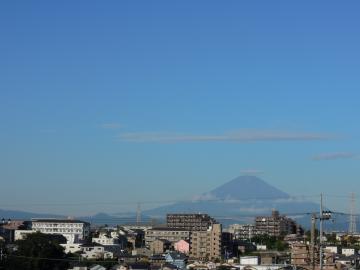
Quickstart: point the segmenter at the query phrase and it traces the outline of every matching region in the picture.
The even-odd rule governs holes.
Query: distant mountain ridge
[[[29,220],[33,218],[66,218],[64,217],[66,216],[43,213],[42,214],[29,212],[23,211],[14,210],[10,210],[0,209],[0,219],[4,218],[5,219],[12,219]]]

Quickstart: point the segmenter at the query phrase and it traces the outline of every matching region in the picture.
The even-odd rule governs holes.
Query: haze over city
[[[137,202],[144,202],[143,207],[148,209],[170,201],[191,200],[241,175],[258,176],[273,186],[293,196],[318,202],[319,194],[324,192],[326,207],[340,211],[349,212],[349,193],[358,191],[360,146],[359,139],[360,33],[359,2],[313,1],[290,2],[286,1],[259,2],[255,1],[114,1],[101,2],[89,1],[7,1],[0,4],[0,165],[0,208],[77,216],[102,212],[136,211]]]

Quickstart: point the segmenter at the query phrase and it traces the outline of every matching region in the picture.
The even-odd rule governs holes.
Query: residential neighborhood
[[[320,235],[315,235],[315,230],[308,232],[293,220],[274,209],[269,216],[255,216],[253,224],[232,224],[225,228],[213,218],[206,214],[183,213],[179,214],[173,213],[167,215],[166,223],[160,226],[120,224],[115,226],[97,225],[74,219],[45,219],[19,220],[3,219],[0,225],[0,239],[2,254],[2,263],[14,256],[18,256],[18,251],[28,238],[37,235],[48,235],[52,240],[56,238],[69,265],[70,269],[142,269],[146,270],[155,269],[240,269],[254,269],[258,270],[267,269],[299,268],[308,269],[320,269],[320,252],[322,256],[323,269],[347,269],[359,267],[360,257],[359,253],[360,243],[360,234],[341,232],[324,232],[322,237],[323,241],[320,246]]]

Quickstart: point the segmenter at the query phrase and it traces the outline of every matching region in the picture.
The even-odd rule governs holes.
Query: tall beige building
[[[221,259],[221,239],[222,229],[221,224],[213,224],[205,231],[193,231],[190,236],[190,259],[207,260]]]

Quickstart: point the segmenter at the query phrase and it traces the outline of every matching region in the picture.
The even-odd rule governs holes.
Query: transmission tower
[[[356,203],[355,198],[355,193],[351,193],[350,202],[351,205],[350,210],[349,227],[349,233],[352,234],[356,233],[356,224],[355,207]]]
[[[136,219],[136,224],[139,225],[140,225],[141,221],[141,205],[139,202],[137,206]]]

